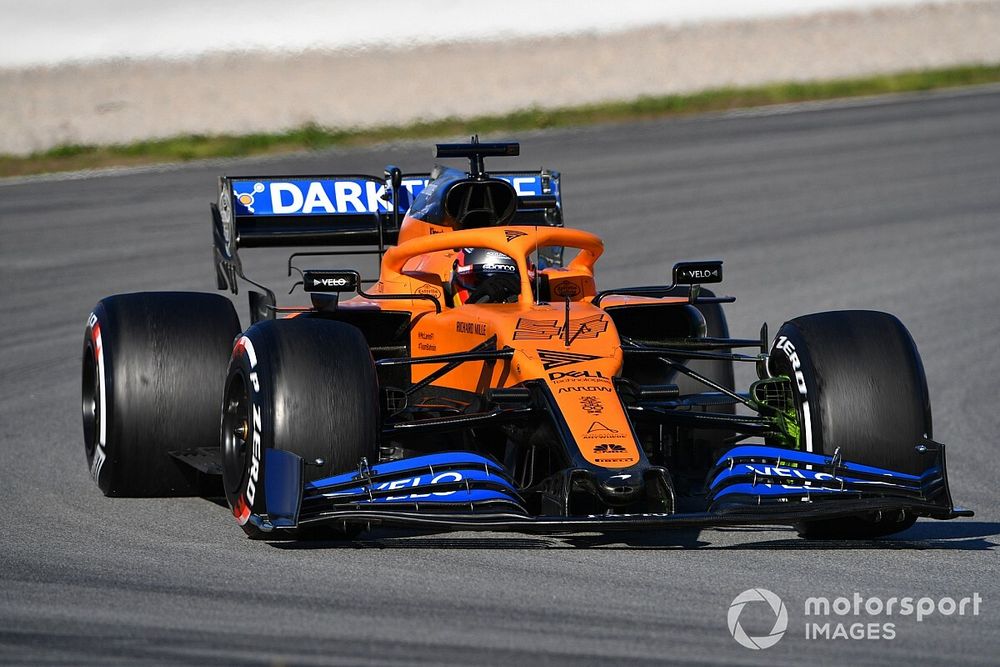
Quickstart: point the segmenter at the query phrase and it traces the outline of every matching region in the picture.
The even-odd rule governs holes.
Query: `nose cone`
[[[643,498],[645,494],[645,483],[642,474],[608,470],[594,472],[594,482],[600,497],[611,506],[619,506],[633,503]]]

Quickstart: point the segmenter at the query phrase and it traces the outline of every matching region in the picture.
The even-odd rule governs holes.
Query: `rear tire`
[[[83,354],[82,404],[85,452],[89,468],[100,489],[108,496],[173,496],[198,495],[208,488],[206,479],[168,454],[172,450],[214,445],[218,439],[218,407],[232,343],[240,331],[240,323],[231,302],[219,295],[177,292],[152,292],[118,295],[102,299],[93,310],[86,327]]]
[[[236,344],[227,376],[223,408],[221,440],[225,494],[233,512],[247,534],[254,538],[270,537],[247,520],[250,514],[264,515],[267,511],[263,488],[265,450],[269,447],[291,452],[311,463],[323,458],[323,465],[306,465],[304,481],[311,481],[356,468],[363,457],[373,464],[377,461],[380,414],[376,371],[368,345],[359,329],[343,323],[310,318],[257,322]]]
[[[891,314],[869,311],[837,311],[803,316],[784,323],[775,339],[767,367],[771,376],[784,375],[791,379],[802,432],[803,449],[830,457],[839,449],[844,460],[919,476],[934,463],[932,457],[917,453],[915,448],[922,437],[932,437],[932,424],[926,380],[919,354],[906,328]],[[895,533],[910,527],[916,518],[908,513],[889,515],[868,515],[841,519],[803,522],[798,528],[804,537],[866,539]]]

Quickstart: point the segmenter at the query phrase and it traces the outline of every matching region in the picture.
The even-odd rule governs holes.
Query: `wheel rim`
[[[97,367],[97,362],[93,347],[88,344],[85,349],[82,380],[82,399],[81,404],[84,434],[85,448],[89,460],[92,456],[97,443],[100,426],[100,398],[102,394],[100,384],[100,377]]]
[[[234,501],[237,494],[242,486],[246,472],[246,459],[248,455],[252,418],[246,383],[241,374],[237,374],[230,380],[225,393],[224,410],[222,422],[222,451],[225,491],[230,500]]]

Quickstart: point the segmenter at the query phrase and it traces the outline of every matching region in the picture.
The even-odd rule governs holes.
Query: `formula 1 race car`
[[[910,335],[895,316],[875,311],[811,313],[782,324],[775,337],[730,338],[722,305],[736,300],[702,287],[722,281],[721,260],[675,263],[670,285],[598,290],[593,276],[604,243],[592,233],[564,227],[559,173],[545,170],[486,173],[485,158],[519,155],[517,143],[468,144],[438,144],[436,157],[469,159],[469,171],[438,166],[429,174],[406,175],[388,166],[384,178],[356,175],[221,178],[218,203],[211,206],[217,288],[237,294],[239,282],[249,283],[250,327],[243,330],[230,300],[220,295],[166,292],[115,295],[98,302],[86,326],[83,361],[83,420],[87,463],[101,491],[114,496],[210,495],[221,487],[238,523],[252,537],[302,536],[318,527],[350,536],[370,526],[567,532],[733,525],[793,524],[806,537],[868,538],[899,532],[921,517],[946,519],[973,514],[952,504],[943,445],[932,440],[930,401],[921,361]],[[287,260],[288,273],[309,297],[308,307],[278,307],[274,292],[245,276],[239,248],[339,246],[337,250],[294,251]],[[375,280],[342,268],[301,268],[359,254],[378,255],[381,271]],[[734,390],[734,363],[754,363],[759,379],[744,391]]]

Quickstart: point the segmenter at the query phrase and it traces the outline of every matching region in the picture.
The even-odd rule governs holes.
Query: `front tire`
[[[264,452],[268,447],[292,452],[306,460],[304,481],[309,482],[356,468],[363,457],[373,464],[377,461],[380,423],[377,376],[369,348],[359,329],[343,323],[311,318],[297,318],[286,320],[263,321],[251,327],[235,345],[226,381],[221,428],[224,492],[236,518],[248,535],[256,539],[268,535],[249,521],[250,515],[266,515]]]
[[[219,295],[177,292],[154,292],[117,295],[100,300],[88,319],[83,349],[82,401],[85,453],[91,473],[104,495],[141,497],[199,495],[206,487],[196,471],[174,459],[168,452],[192,447],[211,446],[218,441],[218,407],[233,339],[240,333],[240,323],[231,302]]]
[[[785,323],[776,334],[767,366],[771,376],[785,375],[790,379],[799,417],[802,449],[831,457],[839,450],[843,460],[919,476],[933,464],[933,458],[915,450],[922,437],[932,438],[932,424],[926,380],[920,356],[906,328],[891,314],[869,311],[841,311],[810,314]],[[799,530],[805,537],[866,539],[895,533],[912,526],[916,517],[906,512],[890,515],[868,515],[841,519],[803,522]]]

